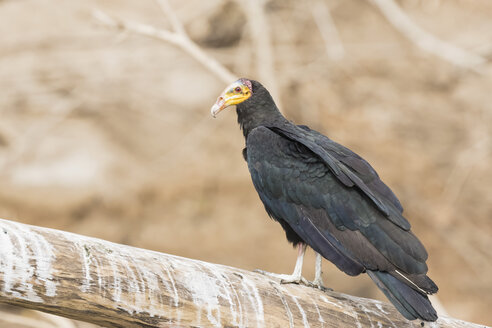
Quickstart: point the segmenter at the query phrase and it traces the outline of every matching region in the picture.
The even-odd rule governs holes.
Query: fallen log
[[[0,219],[0,302],[47,312],[108,327],[399,327],[421,327],[420,321],[407,321],[389,304],[374,300],[356,297],[334,292],[325,292],[309,287],[294,285],[284,285],[268,277],[244,270],[146,250],[61,231],[33,226]],[[428,327],[485,327],[446,317],[440,317],[436,323],[424,323]]]

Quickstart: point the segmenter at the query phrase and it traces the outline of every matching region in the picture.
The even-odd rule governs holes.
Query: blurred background
[[[158,251],[251,270],[257,268],[280,273],[291,273],[297,253],[287,242],[281,226],[269,219],[254,189],[241,151],[245,143],[236,121],[235,109],[226,110],[213,120],[208,110],[228,83],[226,74],[208,69],[189,50],[121,28],[129,22],[137,22],[179,34],[180,23],[192,41],[206,54],[206,61],[216,59],[225,73],[257,79],[273,92],[285,116],[299,124],[306,124],[347,146],[368,160],[399,197],[415,231],[429,251],[429,274],[439,286],[438,300],[450,316],[492,326],[492,143],[492,2],[488,0],[372,0],[314,0],[303,2],[291,0],[240,1],[229,0],[121,1],[0,0],[0,217],[29,224],[55,228]],[[88,327],[92,326],[11,307],[0,307],[0,327]],[[387,301],[368,277],[348,277],[326,261],[323,266],[325,284],[340,292]],[[304,266],[304,276],[313,279],[314,255],[310,250]]]

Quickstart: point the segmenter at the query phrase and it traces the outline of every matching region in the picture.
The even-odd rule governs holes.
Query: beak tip
[[[226,103],[225,105],[225,100],[223,95],[219,96],[216,102],[211,108],[211,115],[214,117],[212,118],[216,118],[217,114],[227,107]]]
[[[210,111],[213,118],[216,118],[217,113],[220,111],[220,107],[216,104],[214,104],[211,109]]]

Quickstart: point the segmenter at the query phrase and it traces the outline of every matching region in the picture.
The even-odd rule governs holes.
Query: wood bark
[[[399,327],[420,327],[422,322],[405,320],[392,305],[378,301],[346,295],[335,292],[324,292],[310,287],[281,284],[277,281],[263,275],[239,269],[146,250],[70,233],[0,219],[0,302],[47,312],[108,327]],[[424,323],[428,327],[485,327],[446,317],[441,317],[436,323]]]

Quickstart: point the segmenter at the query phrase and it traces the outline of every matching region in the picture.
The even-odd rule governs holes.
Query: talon
[[[311,282],[309,282],[309,286],[315,288],[319,289],[324,292],[329,291],[333,291],[333,289],[328,287],[326,287],[324,286],[322,281],[319,281],[315,280]]]
[[[296,278],[298,277],[292,278],[285,278],[280,280],[280,283],[283,284],[287,284],[291,283],[301,285],[309,286],[309,284],[310,284],[308,280],[301,276],[302,277]]]
[[[313,284],[312,288],[313,287],[316,288],[324,292],[329,291],[333,291],[333,289],[328,287],[326,287],[322,285]]]
[[[309,286],[309,281],[303,277],[301,275],[301,283],[305,285],[305,286]]]

